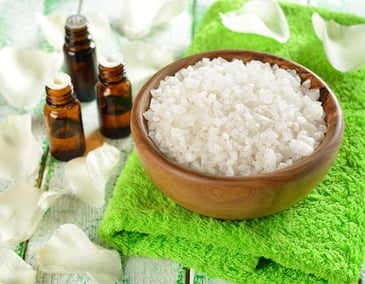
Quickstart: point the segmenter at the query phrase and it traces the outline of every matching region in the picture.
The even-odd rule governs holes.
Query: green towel
[[[313,192],[300,202],[286,210],[268,217],[243,221],[225,221],[201,216],[182,208],[163,195],[148,178],[135,152],[131,154],[124,169],[118,179],[114,192],[99,228],[100,236],[124,255],[137,255],[174,260],[197,271],[204,272],[209,276],[223,278],[234,282],[251,283],[357,283],[364,260],[365,240],[365,186],[364,182],[365,158],[365,67],[353,72],[343,74],[334,70],[327,62],[321,43],[316,37],[311,26],[311,15],[315,10],[325,19],[333,19],[342,24],[353,24],[365,21],[359,17],[291,4],[281,4],[290,26],[291,38],[286,44],[280,44],[263,36],[235,33],[223,28],[218,13],[238,9],[244,1],[229,1],[221,0],[212,5],[204,17],[188,52],[190,54],[213,49],[233,48],[262,50],[290,58],[312,69],[325,80],[336,93],[344,111],[346,124],[343,144],[335,163],[326,177]]]

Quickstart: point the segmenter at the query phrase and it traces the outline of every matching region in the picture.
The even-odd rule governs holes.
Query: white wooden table
[[[27,242],[9,246],[37,271],[37,283],[94,283],[86,274],[51,274],[39,272],[36,256],[38,248],[45,242],[60,225],[67,223],[72,223],[77,225],[86,232],[88,236],[93,242],[106,246],[97,235],[97,228],[106,206],[99,208],[90,207],[76,198],[68,196],[59,199],[44,216],[39,226],[31,238]],[[32,13],[37,12],[49,14],[54,12],[63,11],[69,14],[76,13],[79,5],[77,1],[45,0],[31,0],[27,1],[0,1],[0,25],[7,24],[8,30],[0,35],[0,47],[11,45],[17,47],[38,47],[40,33]],[[202,273],[197,273],[171,261],[136,257],[122,257],[123,275],[117,283],[227,283],[218,279],[209,279]],[[176,58],[182,55],[184,51],[190,43],[194,29],[213,0],[189,0],[188,7],[186,13],[174,19],[169,26],[163,28],[152,36],[147,37],[143,40],[155,46],[166,46],[174,53]],[[82,107],[88,151],[106,141],[120,149],[121,159],[117,169],[121,170],[126,158],[133,147],[132,138],[128,138],[116,140],[109,140],[102,137],[98,130],[96,102],[83,103]],[[63,187],[68,185],[64,172],[64,163],[56,161],[46,153],[46,158],[42,164],[40,174],[33,177],[34,185],[46,189],[53,187]],[[322,0],[291,0],[290,2],[320,6],[346,12],[355,13],[365,17],[365,0],[342,1]],[[108,16],[112,25],[119,18],[118,1],[108,0],[99,1],[95,0],[84,0],[82,4],[82,11],[102,11]],[[33,118],[32,127],[33,131],[41,141],[46,139],[43,115],[41,105],[32,111]],[[4,119],[7,115],[22,113],[8,105],[0,95],[0,120]],[[106,189],[106,199],[110,198],[113,189],[111,185],[117,176],[110,179]],[[10,183],[0,180],[0,191],[6,190]],[[123,37],[119,40],[123,43]]]

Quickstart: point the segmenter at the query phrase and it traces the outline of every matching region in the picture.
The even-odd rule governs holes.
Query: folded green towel
[[[263,36],[234,33],[224,28],[220,22],[218,13],[239,8],[243,0],[231,1],[222,0],[214,3],[205,16],[189,50],[189,54],[212,49],[235,48],[262,50],[290,58],[312,69],[325,80],[336,93],[344,111],[346,128],[342,148],[332,168],[326,177],[311,194],[291,208],[268,217],[243,221],[226,221],[205,217],[182,208],[163,195],[148,178],[135,152],[131,154],[117,182],[114,192],[99,228],[101,237],[125,255],[140,255],[157,258],[167,258],[181,263],[198,271],[205,272],[210,276],[223,278],[234,282],[255,283],[357,283],[364,259],[365,241],[365,185],[364,181],[365,165],[365,66],[357,71],[344,74],[336,71],[327,63],[322,46],[311,28],[311,15],[316,10],[322,17],[346,24],[365,22],[365,20],[354,16],[290,4],[281,4],[289,22],[291,37],[287,43],[280,44]]]

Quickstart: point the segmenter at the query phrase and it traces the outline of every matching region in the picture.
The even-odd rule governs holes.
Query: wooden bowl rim
[[[280,56],[265,52],[235,49],[225,49],[221,50],[212,50],[184,57],[173,62],[167,65],[155,73],[142,87],[137,95],[132,108],[131,122],[132,128],[132,136],[138,135],[143,138],[146,143],[150,148],[156,158],[167,167],[169,168],[169,172],[175,172],[182,176],[188,176],[189,178],[200,179],[208,181],[236,182],[249,181],[261,179],[267,179],[271,180],[280,179],[281,176],[289,172],[300,174],[311,161],[325,158],[324,152],[333,147],[339,148],[342,142],[344,130],[344,119],[342,109],[336,96],[324,80],[312,71],[304,66],[298,63]],[[235,54],[239,55],[246,54],[250,54],[259,57],[264,57],[274,59],[281,62],[285,62],[290,64],[297,69],[300,69],[309,74],[321,83],[322,87],[319,89],[325,89],[333,101],[338,114],[335,125],[337,127],[331,136],[325,135],[324,139],[321,143],[310,155],[303,158],[286,167],[269,172],[243,176],[233,176],[215,175],[208,173],[201,172],[180,164],[167,157],[152,140],[148,134],[147,124],[143,114],[148,108],[141,110],[141,102],[147,99],[151,101],[150,85],[160,77],[159,81],[163,80],[167,75],[161,77],[166,71],[177,65],[182,65],[177,70],[188,66],[195,63],[204,58],[211,58],[223,57],[228,54]],[[185,61],[193,63],[185,65]],[[316,159],[317,155],[321,157]],[[175,75],[176,72],[170,76]],[[134,129],[135,126],[138,130]],[[266,62],[272,65],[270,62]]]

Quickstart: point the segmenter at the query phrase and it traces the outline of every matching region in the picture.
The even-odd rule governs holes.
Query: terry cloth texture
[[[118,179],[114,192],[99,228],[100,236],[124,255],[137,255],[174,260],[197,271],[205,272],[209,276],[223,278],[234,282],[247,283],[357,283],[364,259],[365,237],[365,87],[365,66],[358,70],[344,74],[336,71],[328,64],[321,43],[316,37],[311,25],[311,14],[316,11],[323,17],[347,25],[365,22],[362,18],[309,7],[290,4],[281,4],[289,24],[291,36],[287,43],[280,44],[271,39],[256,35],[231,32],[222,25],[219,18],[219,13],[238,9],[244,1],[229,1],[221,0],[212,5],[204,17],[188,52],[190,54],[216,49],[249,49],[265,51],[289,58],[311,69],[326,81],[336,94],[344,111],[345,119],[345,133],[342,147],[334,164],[327,176],[305,199],[288,209],[268,217],[242,221],[226,221],[205,217],[182,208],[163,195],[148,178],[135,152],[131,154],[124,169]]]

